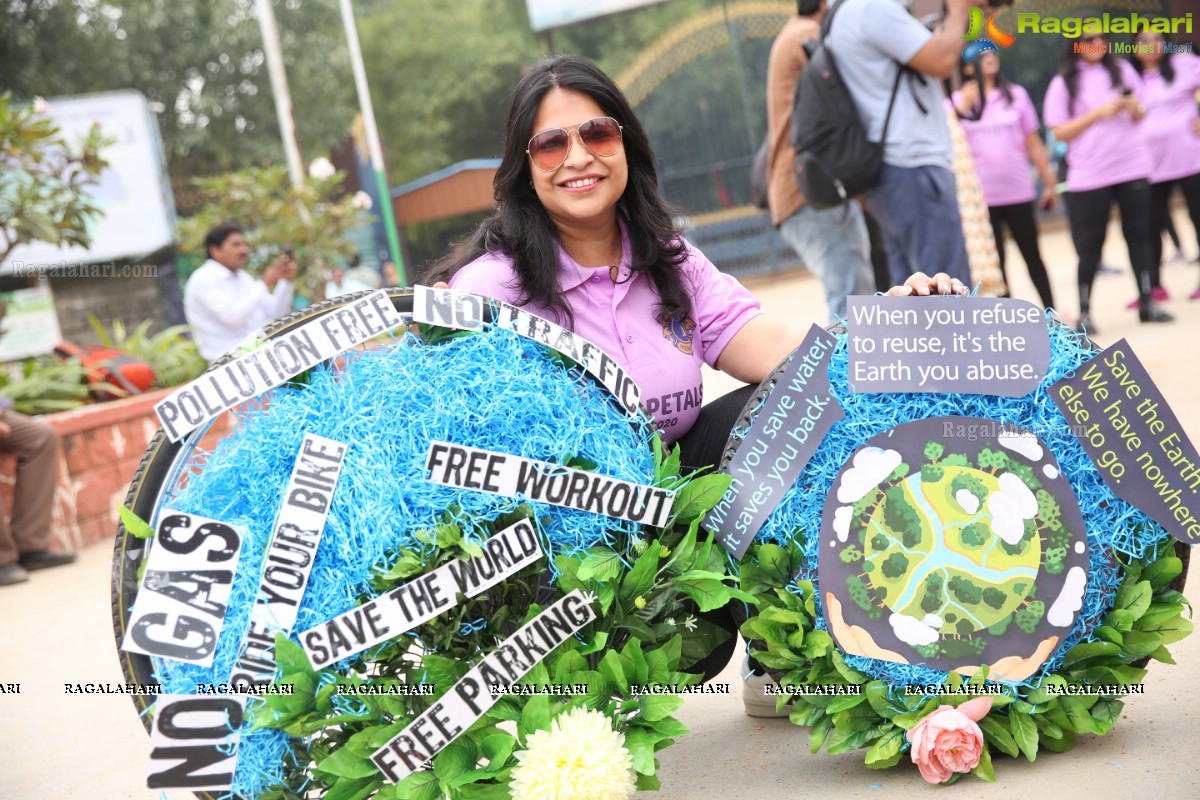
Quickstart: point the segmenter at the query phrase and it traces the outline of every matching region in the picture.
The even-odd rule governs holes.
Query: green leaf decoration
[[[870,768],[880,769],[893,766],[899,762],[902,756],[905,739],[905,735],[903,731],[897,728],[887,733],[873,744],[868,750],[864,759],[865,765]]]
[[[654,745],[657,740],[656,735],[643,729],[633,729],[625,732],[625,747],[630,752],[633,769],[640,774],[652,775],[655,771]]]
[[[1168,555],[1157,560],[1144,569],[1141,576],[1142,580],[1149,582],[1155,592],[1165,589],[1172,581],[1183,572],[1183,561],[1175,555]]]
[[[970,773],[987,782],[995,782],[996,778],[989,749],[986,746],[981,749],[981,756],[978,765]]]
[[[1019,754],[1019,748],[1009,729],[996,717],[988,716],[981,720],[979,724],[987,741],[1006,754],[1014,757]]]
[[[334,751],[316,765],[316,769],[321,772],[336,776],[352,778],[366,778],[378,773],[378,770],[371,761],[365,760],[359,755],[344,747]]]
[[[1022,753],[1026,756],[1028,761],[1033,762],[1037,755],[1039,739],[1038,727],[1030,716],[1014,711],[1010,711],[1009,718],[1010,729],[1014,740]]]
[[[726,493],[732,481],[733,476],[728,474],[712,474],[692,478],[685,486],[677,491],[672,509],[672,524],[688,524],[703,517],[706,513],[717,505]]]
[[[154,534],[154,529],[126,506],[118,506],[118,513],[121,521],[129,535],[144,540],[152,538]]]
[[[1123,701],[1113,698],[1100,698],[1092,708],[1090,713],[1093,718],[1095,732],[1102,735],[1108,732],[1116,722],[1123,707]]]
[[[812,753],[817,753],[825,742],[833,725],[832,717],[827,716],[823,716],[815,722],[812,726],[809,733],[809,746]]]
[[[588,550],[576,573],[579,580],[596,580],[602,582],[614,581],[626,571],[620,556],[617,552],[608,548],[599,547]]]

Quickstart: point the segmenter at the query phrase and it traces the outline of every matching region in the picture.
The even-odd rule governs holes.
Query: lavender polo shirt
[[[1110,118],[1098,120],[1069,143],[1066,159],[1068,165],[1067,182],[1069,191],[1085,191],[1150,177],[1151,157],[1142,132],[1145,120],[1139,125],[1124,111]],[[1120,85],[1130,88],[1141,101],[1145,103],[1143,82],[1131,65],[1123,59],[1118,59],[1120,84],[1114,88],[1107,70],[1102,64],[1078,63],[1078,89],[1075,102],[1070,109],[1066,85],[1061,75],[1055,76],[1047,88],[1043,110],[1044,121],[1049,128],[1060,125],[1083,114],[1109,100],[1120,98]]]
[[[989,93],[979,120],[960,120],[972,153],[986,204],[990,207],[1030,202],[1036,197],[1025,141],[1028,134],[1037,130],[1038,126],[1036,111],[1026,91],[1021,86],[1011,85],[1012,102],[1007,101],[1002,92],[996,89]],[[961,91],[952,94],[952,102],[955,106],[961,99]]]
[[[1190,53],[1179,53],[1171,56],[1171,65],[1174,69],[1174,80],[1168,85],[1158,70],[1145,72],[1142,79],[1145,87],[1144,102],[1147,107],[1147,114],[1141,126],[1151,153],[1152,163],[1150,178],[1152,183],[1164,182],[1200,173],[1200,137],[1192,128],[1198,117],[1195,95],[1200,88],[1200,57]]]
[[[761,313],[759,302],[734,278],[720,272],[700,251],[687,244],[688,258],[681,267],[693,308],[691,317],[680,323],[662,324],[654,319],[658,296],[646,274],[630,272],[631,253],[629,239],[622,223],[623,249],[617,284],[610,279],[608,268],[583,268],[559,246],[559,289],[574,315],[573,331],[611,355],[640,385],[643,409],[655,420],[667,443],[673,443],[693,426],[702,404],[701,364],[714,366],[727,344],[748,321]],[[509,257],[500,253],[489,253],[462,267],[450,282],[452,288],[513,303],[520,297],[519,282]],[[524,309],[554,321],[553,311],[528,303]]]

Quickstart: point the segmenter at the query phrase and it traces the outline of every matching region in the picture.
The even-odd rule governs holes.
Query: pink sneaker
[[[1169,294],[1165,288],[1161,287],[1152,288],[1151,299],[1156,302],[1167,302],[1170,298]]]

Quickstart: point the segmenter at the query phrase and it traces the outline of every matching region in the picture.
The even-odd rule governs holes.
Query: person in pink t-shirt
[[[1067,42],[1059,74],[1051,81],[1044,98],[1044,120],[1059,141],[1068,142],[1066,203],[1071,233],[1079,261],[1078,276],[1081,327],[1093,334],[1098,332],[1090,313],[1090,297],[1113,203],[1119,207],[1122,229],[1137,284],[1139,319],[1144,322],[1169,322],[1174,318],[1155,304],[1151,298],[1150,189],[1151,155],[1138,126],[1145,115],[1140,78],[1128,62],[1111,56],[1105,34],[1091,34]]]
[[[1196,235],[1200,239],[1200,116],[1195,95],[1200,89],[1200,58],[1191,53],[1163,53],[1163,35],[1153,31],[1139,33],[1135,39],[1136,49],[1129,62],[1142,77],[1147,114],[1142,129],[1149,147],[1152,163],[1150,176],[1152,217],[1151,224],[1151,279],[1156,299],[1167,299],[1159,279],[1162,256],[1162,234],[1169,222],[1168,198],[1177,185],[1184,196]],[[1200,289],[1191,298],[1200,300]]]
[[[719,369],[748,384],[758,384],[799,344],[808,328],[762,315],[758,301],[733,277],[720,272],[706,257],[683,238],[673,212],[659,194],[654,155],[645,132],[620,89],[599,68],[584,58],[563,55],[530,68],[515,89],[505,132],[504,154],[493,185],[499,208],[467,241],[433,268],[430,278],[449,281],[451,287],[509,302],[564,325],[609,352],[640,383],[644,405],[668,443],[679,443],[684,465],[697,468],[717,463],[733,419],[723,433],[710,431],[701,422],[702,364]],[[961,283],[939,274],[934,280],[919,273],[892,293],[959,291]],[[742,402],[730,399],[735,416]]]
[[[1057,204],[1056,179],[1050,167],[1044,143],[1039,135],[1037,114],[1025,89],[1008,81],[1001,71],[999,59],[995,53],[985,52],[978,60],[979,75],[975,76],[975,64],[964,63],[960,67],[963,83],[948,101],[958,116],[970,147],[991,221],[1002,273],[1007,284],[1004,236],[1006,228],[1011,232],[1044,307],[1051,308],[1054,303],[1048,274],[1040,253],[1034,203],[1038,195],[1030,171],[1031,164],[1037,168],[1045,187],[1038,201],[1043,209],[1053,209]],[[979,87],[981,77],[983,85],[982,102]]]
[[[503,155],[493,183],[498,210],[465,242],[432,268],[426,280],[514,304],[565,326],[607,351],[640,384],[643,407],[654,419],[666,442],[678,444],[682,464],[689,469],[716,466],[740,411],[756,387],[802,341],[808,326],[786,323],[763,314],[756,299],[735,279],[722,273],[683,238],[672,210],[659,194],[654,156],[647,135],[619,87],[593,63],[578,56],[559,56],[528,67],[514,91],[505,130]],[[701,408],[703,363],[750,384]],[[918,272],[890,294],[966,293],[966,287],[941,272],[932,278]],[[711,678],[729,661],[736,635],[725,645],[690,668]],[[736,628],[729,608],[701,615],[733,633]]]

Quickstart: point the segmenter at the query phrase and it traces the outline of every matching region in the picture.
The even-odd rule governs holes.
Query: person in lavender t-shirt
[[[972,153],[993,229],[1001,270],[1007,285],[1004,234],[1006,227],[1012,234],[1044,307],[1051,308],[1054,303],[1048,274],[1040,253],[1034,203],[1038,195],[1030,171],[1031,162],[1038,170],[1045,186],[1040,198],[1041,207],[1051,209],[1057,205],[1056,180],[1050,167],[1044,144],[1038,133],[1038,117],[1025,88],[1008,81],[1001,71],[996,53],[986,52],[978,58],[979,77],[974,74],[975,64],[962,64],[960,68],[963,79],[962,87],[947,102],[958,115]],[[981,76],[983,85],[983,99],[981,104],[979,84]]]
[[[684,240],[666,202],[659,196],[654,156],[647,135],[619,87],[593,63],[578,56],[560,56],[528,67],[514,91],[505,130],[503,156],[494,181],[497,209],[463,245],[434,267],[426,279],[511,303],[564,325],[605,350],[640,383],[644,409],[653,417],[668,443],[677,443],[682,464],[689,469],[716,465],[740,412],[755,387],[749,385],[702,407],[701,365],[705,363],[749,384],[759,384],[802,341],[808,326],[788,324],[765,315],[749,292]],[[890,294],[966,293],[966,286],[942,273],[930,278],[920,272]],[[720,648],[689,668],[712,678],[729,661],[736,635]],[[736,631],[729,607],[701,615],[732,632]]]
[[[1163,53],[1163,36],[1156,32],[1140,32],[1136,38],[1137,48],[1129,61],[1142,78],[1147,115],[1142,127],[1152,160],[1150,176],[1152,205],[1151,236],[1151,281],[1157,299],[1167,299],[1159,279],[1162,256],[1162,233],[1169,221],[1168,199],[1174,187],[1178,186],[1184,195],[1196,234],[1200,239],[1200,117],[1195,94],[1200,90],[1200,58],[1191,53]],[[1190,297],[1200,300],[1200,288]]]
[[[1146,112],[1142,97],[1142,81],[1126,60],[1112,58],[1105,34],[1094,34],[1067,41],[1060,71],[1047,88],[1044,100],[1044,120],[1059,141],[1068,142],[1066,202],[1072,237],[1079,260],[1078,271],[1080,326],[1093,334],[1098,332],[1090,313],[1091,293],[1113,203],[1118,204],[1123,232],[1138,288],[1138,311],[1141,322],[1169,322],[1174,318],[1155,304],[1151,299],[1150,188],[1151,156],[1138,127]]]

